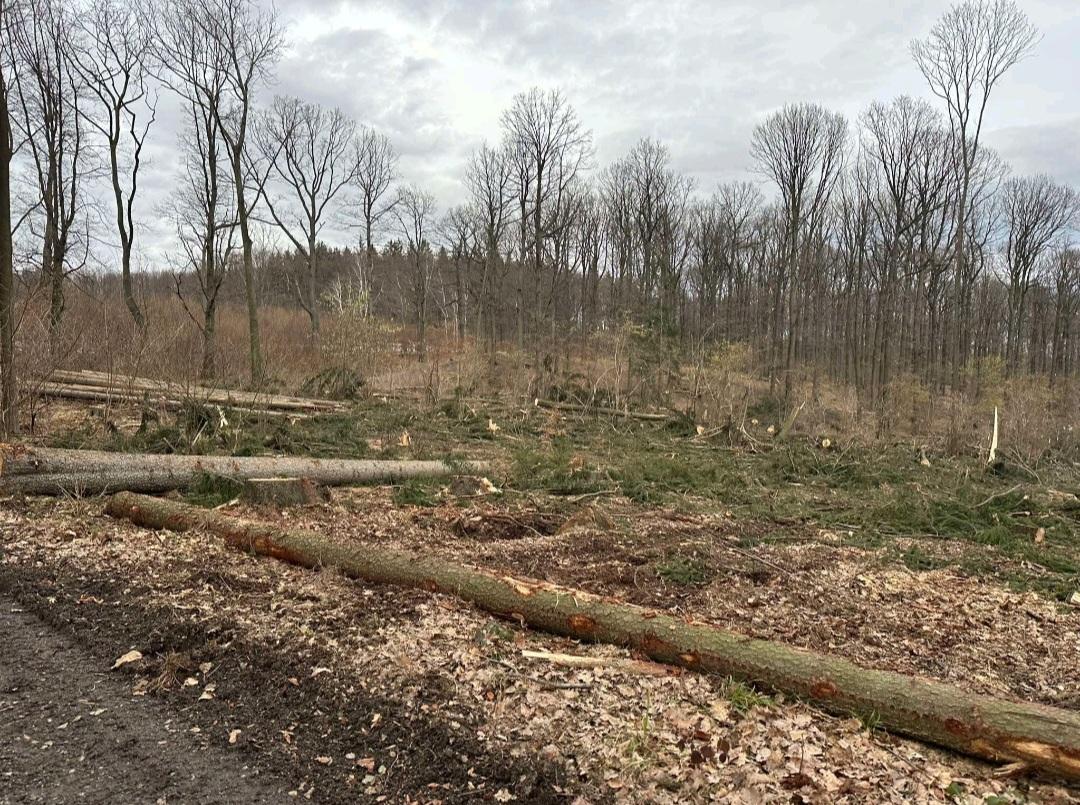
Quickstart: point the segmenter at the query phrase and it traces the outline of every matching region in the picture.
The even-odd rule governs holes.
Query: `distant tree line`
[[[995,360],[1006,373],[1036,372],[1052,383],[1080,372],[1080,255],[1076,243],[1080,197],[1048,176],[1016,176],[982,140],[989,99],[1006,72],[1034,48],[1038,34],[1012,0],[966,0],[953,6],[910,51],[937,102],[905,97],[872,104],[853,122],[814,103],[789,104],[765,117],[753,130],[749,149],[761,180],[701,188],[675,168],[666,145],[646,137],[615,163],[597,166],[590,133],[562,91],[534,89],[519,94],[501,118],[502,140],[476,148],[463,175],[461,203],[441,212],[430,192],[401,180],[391,140],[339,111],[287,96],[262,103],[286,42],[280,18],[250,0],[87,0],[0,0],[0,355],[5,429],[14,430],[16,297],[45,291],[50,342],[59,350],[67,289],[102,240],[117,247],[121,291],[135,329],[149,328],[132,278],[138,228],[133,211],[160,93],[174,93],[186,111],[175,192],[162,210],[177,234],[169,281],[203,337],[202,374],[216,374],[216,314],[223,299],[233,293],[248,312],[250,380],[264,378],[257,310],[270,301],[302,307],[317,338],[324,313],[350,305],[367,315],[391,316],[414,326],[421,360],[432,322],[478,340],[493,354],[505,343],[527,350],[631,323],[684,348],[739,341],[752,349],[782,412],[790,407],[797,371],[850,384],[869,406],[883,406],[896,379],[914,377],[933,390],[968,390],[974,369]],[[326,232],[352,232],[349,245],[327,245]]]

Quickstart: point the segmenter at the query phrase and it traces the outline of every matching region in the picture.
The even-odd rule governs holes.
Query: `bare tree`
[[[1038,37],[1037,31],[1013,0],[966,0],[953,5],[935,24],[926,39],[914,41],[911,46],[912,55],[934,94],[945,102],[952,138],[954,165],[958,175],[954,208],[955,222],[952,247],[957,296],[963,292],[958,286],[965,274],[964,262],[967,258],[965,244],[971,210],[970,197],[973,175],[977,167],[984,116],[991,93],[1006,72],[1031,51]],[[955,385],[966,348],[962,341],[964,332],[958,332],[957,355],[954,363]]]
[[[781,411],[785,413],[790,404],[796,337],[801,322],[802,306],[799,302],[797,283],[806,264],[804,259],[810,238],[816,233],[827,210],[832,191],[842,170],[847,127],[843,117],[814,104],[787,105],[756,127],[752,135],[751,151],[762,173],[772,180],[778,188],[784,225],[784,254],[778,265],[774,288],[770,389],[774,388],[779,362],[781,344],[786,344],[784,368],[784,388]]]
[[[436,208],[434,196],[413,186],[400,188],[393,210],[406,243],[412,272],[412,289],[415,302],[419,348],[418,355],[420,361],[426,360],[426,331],[427,307],[432,257],[430,239]]]
[[[466,205],[458,205],[448,211],[444,217],[440,227],[448,247],[448,256],[451,262],[453,274],[453,292],[452,305],[454,313],[456,335],[459,340],[464,339],[469,319],[469,307],[468,303],[470,267],[483,252],[482,243],[483,237],[480,231],[480,218],[475,210]]]
[[[395,178],[397,157],[388,137],[368,127],[362,127],[355,136],[355,164],[354,182],[359,193],[359,214],[363,235],[366,260],[364,282],[369,285],[373,269],[375,252],[373,240],[375,231],[387,214],[391,212],[395,198],[387,193]]]
[[[252,384],[258,384],[265,379],[259,328],[252,215],[263,194],[267,170],[251,138],[255,95],[269,81],[284,44],[282,28],[275,10],[261,8],[254,0],[162,0],[162,5],[154,7],[155,50],[167,74],[163,79],[183,97],[195,96],[200,103],[206,103],[215,116],[230,167],[242,253],[242,261],[249,334],[249,364]]]
[[[146,323],[134,294],[131,273],[131,260],[135,235],[134,206],[143,149],[156,115],[157,97],[149,85],[150,34],[144,17],[125,0],[94,0],[85,12],[76,18],[76,35],[69,47],[74,65],[89,92],[98,102],[98,110],[82,109],[84,120],[106,139],[109,159],[109,174],[113,193],[116,227],[120,242],[122,286],[124,301],[134,321],[141,329]]]
[[[0,0],[0,433],[5,436],[15,435],[19,431],[17,386],[15,375],[14,342],[14,297],[13,226],[11,196],[11,165],[14,153],[14,137],[9,99],[16,79],[17,60],[13,48],[21,21],[20,11],[13,0]]]
[[[312,333],[317,335],[320,327],[319,302],[317,287],[317,244],[329,206],[339,194],[356,176],[358,163],[350,158],[355,124],[338,109],[329,110],[294,98],[278,97],[261,119],[259,135],[264,156],[291,197],[285,206],[266,192],[266,204],[274,223],[280,228],[306,262],[306,295],[297,282],[299,302],[310,318]]]
[[[544,259],[544,239],[547,234],[545,225],[558,216],[545,215],[549,204],[557,205],[582,169],[586,167],[592,154],[592,133],[585,129],[566,97],[558,90],[544,91],[535,88],[516,96],[510,108],[502,116],[502,126],[516,163],[522,232],[522,254],[524,259],[526,234],[526,214],[531,220],[528,226],[534,291],[538,299]]]
[[[659,302],[659,324],[662,330],[670,327],[676,314],[678,286],[682,278],[674,273],[675,265],[672,259],[676,252],[676,241],[684,222],[691,185],[687,178],[676,173],[670,166],[670,154],[666,146],[649,138],[644,138],[636,144],[624,161],[624,175],[630,183],[630,210],[636,233],[635,243],[640,250],[640,273],[644,305]]]
[[[862,117],[864,132],[862,153],[866,161],[870,208],[873,212],[879,244],[879,258],[875,263],[877,286],[870,379],[870,397],[882,409],[894,364],[906,351],[896,338],[897,318],[906,311],[899,301],[905,285],[912,277],[913,238],[932,209],[925,204],[925,194],[920,193],[920,165],[924,163],[924,150],[938,148],[940,123],[934,110],[925,102],[902,96],[889,103],[873,103]]]
[[[49,317],[50,349],[54,359],[59,355],[61,321],[65,309],[64,284],[67,276],[83,266],[89,246],[88,240],[78,228],[83,224],[82,188],[86,155],[80,107],[85,89],[66,48],[73,35],[70,13],[60,0],[29,0],[24,24],[14,42],[23,71],[19,95],[23,132],[32,160],[42,220],[42,272],[49,285],[50,312]]]
[[[1026,302],[1036,268],[1054,243],[1076,219],[1080,201],[1072,189],[1055,183],[1046,175],[1008,179],[1003,186],[1003,203],[1006,234],[1004,249],[1005,262],[1008,278],[1008,311],[1006,353],[1006,365],[1010,371],[1016,371],[1020,358],[1020,335],[1024,322]]]
[[[485,144],[473,154],[467,169],[466,181],[482,233],[483,245],[483,271],[481,283],[481,310],[487,327],[486,340],[489,352],[493,360],[497,336],[497,309],[502,278],[500,248],[509,224],[513,199],[511,193],[512,167],[510,154],[506,146],[495,149]]]
[[[1050,263],[1052,274],[1049,279],[1054,291],[1055,298],[1050,375],[1050,383],[1052,387],[1060,375],[1068,375],[1072,370],[1072,366],[1080,333],[1076,316],[1080,308],[1080,253],[1075,246],[1070,245],[1058,250]]]
[[[180,138],[185,167],[168,206],[168,214],[173,219],[182,251],[181,266],[195,276],[199,291],[201,315],[196,317],[188,307],[183,291],[182,275],[176,277],[177,294],[202,336],[203,346],[200,376],[209,380],[217,375],[217,308],[219,294],[235,249],[236,217],[228,165],[215,114],[205,104],[188,102],[189,126]]]
[[[583,195],[574,222],[575,267],[580,275],[581,287],[578,313],[582,335],[585,335],[595,327],[598,316],[600,285],[600,265],[604,247],[606,231],[603,220],[603,202],[594,188],[590,189]]]

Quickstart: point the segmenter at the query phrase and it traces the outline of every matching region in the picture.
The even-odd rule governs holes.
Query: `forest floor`
[[[238,802],[218,780],[230,767],[258,793],[317,802],[942,802],[965,803],[1080,802],[1080,790],[1046,781],[996,777],[994,767],[886,734],[871,717],[843,719],[726,679],[691,673],[645,675],[612,668],[576,669],[528,658],[526,650],[625,658],[623,649],[574,643],[493,618],[451,597],[357,583],[329,570],[314,572],[231,551],[210,534],[152,532],[103,516],[101,499],[7,500],[0,512],[0,638],[13,649],[0,676],[0,761],[13,770],[0,781],[0,802],[65,802],[63,777],[98,793],[109,780],[133,802],[152,792],[161,802]],[[938,457],[911,445],[861,446],[797,436],[780,445],[755,422],[740,447],[686,423],[640,423],[493,404],[445,403],[435,408],[399,401],[361,403],[351,415],[285,423],[225,422],[197,411],[151,423],[128,412],[55,404],[38,416],[35,440],[53,445],[160,451],[487,458],[498,494],[466,483],[427,481],[388,487],[336,489],[326,504],[280,511],[237,504],[226,484],[205,483],[187,499],[243,516],[312,529],[344,542],[393,546],[548,580],[711,621],[732,630],[846,657],[864,666],[935,677],[975,691],[1080,709],[1080,470],[1068,461],[1028,466],[1014,457],[992,470],[976,457]],[[67,733],[78,709],[80,729],[105,730],[98,743],[117,742],[118,721],[132,722],[132,743],[113,774],[86,778],[83,767],[107,768],[103,752],[85,762]],[[152,758],[149,783],[122,770],[136,757]],[[203,792],[191,786],[192,751],[206,767]],[[104,707],[117,716],[99,727],[89,714]]]

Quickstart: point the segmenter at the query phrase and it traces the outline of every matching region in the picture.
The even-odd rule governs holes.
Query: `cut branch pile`
[[[43,395],[59,398],[98,401],[148,402],[171,408],[178,408],[189,403],[227,406],[238,410],[275,415],[301,416],[322,413],[341,413],[348,410],[346,405],[336,401],[196,386],[138,377],[130,377],[86,370],[74,371],[56,370],[36,389]]]
[[[843,659],[733,633],[710,624],[674,616],[536,580],[513,578],[433,557],[367,544],[343,544],[314,532],[282,529],[179,503],[122,492],[108,500],[107,512],[142,526],[177,531],[204,529],[219,535],[235,547],[307,567],[331,567],[360,580],[453,594],[487,611],[545,631],[579,639],[632,647],[659,662],[725,675],[810,701],[830,712],[871,716],[890,730],[983,759],[1019,764],[1025,768],[1076,780],[1080,779],[1080,714],[1063,709],[975,694],[938,681],[860,667]]]
[[[261,478],[306,478],[323,485],[346,485],[377,482],[392,483],[402,479],[445,476],[460,471],[486,471],[482,464],[470,464],[462,470],[441,461],[324,459],[293,457],[246,457],[134,454],[36,447],[0,443],[0,494],[95,494],[125,490],[145,492],[159,492],[188,488],[202,475],[222,476],[240,481]]]

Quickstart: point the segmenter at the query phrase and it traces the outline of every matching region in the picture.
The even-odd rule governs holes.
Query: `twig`
[[[591,689],[591,685],[584,683],[558,682],[530,676],[519,672],[514,666],[507,662],[501,660],[497,663],[509,670],[511,676],[522,681],[531,682],[545,688],[560,690],[586,690]]]
[[[1009,489],[992,495],[975,506],[975,508],[980,508],[999,498],[1004,497],[1015,492],[1021,488],[1021,484],[1017,484]]]
[[[610,668],[623,671],[653,676],[670,676],[675,673],[672,668],[657,663],[626,658],[607,658],[553,653],[541,651],[523,650],[521,655],[529,659],[546,661],[556,665],[577,668]]]
[[[791,571],[769,560],[763,558],[753,553],[733,544],[727,543],[726,547],[732,551],[747,558],[772,568],[785,575],[790,576],[792,575]]]
[[[605,489],[572,496],[566,498],[567,502],[575,503],[590,498],[607,495],[614,495],[619,493],[619,490],[615,489]]]

